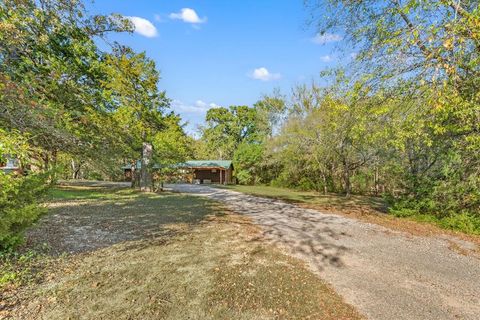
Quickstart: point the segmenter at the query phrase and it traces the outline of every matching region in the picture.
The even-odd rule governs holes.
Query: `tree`
[[[281,95],[278,89],[275,89],[272,95],[265,95],[258,101],[254,105],[256,112],[256,118],[257,126],[261,136],[268,138],[272,137],[282,123],[287,106],[286,107],[285,97]]]
[[[159,75],[153,62],[142,53],[136,54],[129,48],[116,44],[110,52],[101,51],[97,45],[97,39],[104,39],[109,32],[133,32],[133,26],[129,20],[118,15],[88,15],[79,0],[7,0],[0,2],[0,105],[1,157],[12,136],[17,143],[24,144],[29,156],[20,162],[25,169],[29,164],[35,172],[25,176],[2,175],[0,181],[0,212],[2,219],[0,247],[9,239],[16,235],[38,215],[36,200],[45,186],[55,179],[60,160],[73,164],[73,171],[77,171],[79,163],[99,170],[117,168],[124,158],[138,159],[143,143],[151,143],[155,134],[163,128],[163,108],[168,106],[168,99],[157,88]]]
[[[471,152],[480,146],[480,124],[478,120],[480,100],[478,93],[480,88],[480,14],[477,1],[418,0],[366,1],[325,1],[308,1],[320,34],[342,32],[346,40],[345,47],[352,48],[358,53],[353,66],[358,74],[369,74],[372,89],[390,91],[392,104],[399,108],[396,118],[397,123],[390,143],[396,147],[391,150],[397,159],[396,164],[405,174],[398,181],[403,191],[400,201],[403,205],[444,216],[466,212],[479,216],[478,173],[480,169],[478,152]],[[321,18],[316,12],[323,12]]]
[[[221,107],[208,110],[206,117],[206,125],[202,130],[202,140],[204,140],[210,153],[214,158],[225,159],[231,159],[237,147],[243,142],[249,143],[259,141],[260,137],[259,127],[257,121],[256,109],[245,106],[232,106],[228,108]]]
[[[142,190],[151,190],[151,173],[149,169],[149,163],[153,155],[152,142],[156,133],[164,129],[163,110],[169,106],[169,100],[164,93],[158,90],[159,73],[156,69],[153,61],[146,57],[145,53],[136,54],[130,48],[118,46],[111,54],[106,56],[107,72],[108,76],[102,85],[106,90],[107,100],[112,102],[115,111],[113,115],[118,127],[125,146],[125,157],[131,159],[131,163],[135,164],[138,158],[142,159],[139,185]],[[136,182],[134,169],[132,172],[132,186]],[[132,164],[132,169],[136,168]]]
[[[233,161],[235,164],[235,173],[239,183],[244,184],[254,184],[260,182],[262,173],[261,171],[263,159],[264,146],[261,144],[241,143],[235,151]]]
[[[352,192],[351,179],[353,173],[370,164],[378,153],[379,149],[375,147],[384,136],[383,128],[387,125],[386,110],[380,105],[375,103],[378,97],[369,95],[369,87],[363,82],[357,82],[351,85],[339,77],[333,85],[321,88],[314,83],[309,87],[301,85],[294,90],[292,105],[284,127],[277,137],[272,152],[281,154],[280,160],[286,164],[288,175],[294,174],[293,179],[286,178],[295,181],[304,188],[314,188],[325,193],[329,190],[335,190],[336,171],[341,170],[341,179],[343,183],[343,190],[347,196]]]
[[[96,143],[90,143],[98,130],[97,124],[91,117],[100,117],[106,110],[105,104],[99,84],[103,74],[101,59],[102,55],[95,44],[93,37],[102,37],[108,31],[127,31],[131,29],[127,21],[116,15],[108,16],[85,17],[82,5],[76,1],[55,1],[51,0],[33,1],[16,1],[8,0],[0,3],[0,42],[0,77],[2,81],[1,92],[0,125],[5,128],[19,130],[23,133],[29,133],[32,144],[40,148],[41,153],[37,155],[43,162],[44,169],[51,168],[55,163],[59,150],[74,153],[95,153]]]
[[[156,179],[161,181],[161,187],[163,187],[163,182],[169,177],[175,174],[178,168],[175,167],[176,164],[184,162],[193,156],[193,151],[192,147],[193,143],[193,139],[186,134],[183,127],[180,123],[181,119],[178,115],[171,113],[166,116],[164,121],[165,125],[165,129],[156,133],[153,139],[153,146],[155,151],[154,158],[154,162],[157,166],[156,171]]]

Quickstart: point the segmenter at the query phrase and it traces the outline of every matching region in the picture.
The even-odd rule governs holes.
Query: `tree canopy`
[[[10,155],[19,159],[24,173],[28,172],[28,176],[17,176],[0,172],[2,193],[0,203],[1,220],[6,223],[0,231],[0,246],[6,245],[28,224],[15,219],[33,221],[40,212],[35,204],[40,194],[34,190],[41,190],[57,177],[79,177],[79,171],[86,178],[116,179],[121,173],[119,168],[126,163],[132,163],[141,158],[143,144],[157,144],[162,154],[155,154],[156,158],[168,163],[170,157],[177,159],[183,154],[187,142],[179,116],[166,112],[171,102],[159,88],[160,73],[151,59],[143,52],[138,53],[129,47],[108,41],[109,33],[134,31],[129,19],[115,14],[90,16],[80,0],[8,0],[0,2],[0,159]],[[175,148],[165,146],[172,137],[177,138]],[[3,202],[17,203],[12,207]]]

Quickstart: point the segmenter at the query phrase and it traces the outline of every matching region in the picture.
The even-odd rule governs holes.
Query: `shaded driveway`
[[[459,254],[449,249],[450,242],[445,239],[433,237],[419,237],[389,230],[383,227],[340,216],[303,208],[282,201],[252,196],[229,190],[219,189],[201,185],[179,185],[168,186],[175,191],[203,196],[223,202],[233,211],[250,216],[263,229],[264,237],[269,241],[284,248],[289,253],[304,260],[342,296],[370,319],[480,319],[480,262],[478,258]],[[464,242],[459,245],[468,246],[473,244]]]

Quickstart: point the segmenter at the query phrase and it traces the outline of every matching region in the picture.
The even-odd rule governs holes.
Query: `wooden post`
[[[222,169],[219,170],[220,178],[220,184],[222,184]]]

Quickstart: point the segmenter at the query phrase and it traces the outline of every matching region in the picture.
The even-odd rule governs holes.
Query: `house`
[[[233,175],[234,171],[232,161],[228,160],[192,160],[173,165],[170,167],[177,169],[177,171],[181,173],[185,180],[191,183],[202,184],[214,183],[217,184],[230,184],[234,183],[234,179]],[[132,175],[131,165],[126,165],[122,167],[126,181],[131,181]],[[136,171],[141,168],[141,162],[137,160],[135,167]],[[152,169],[160,169],[160,165],[154,165]]]
[[[127,164],[121,167],[124,172],[124,180],[127,181],[131,181],[132,179],[132,166],[131,164]],[[140,170],[141,168],[141,161],[139,160],[137,160],[135,164],[135,170]],[[153,171],[158,170],[162,167],[160,165],[154,164],[152,168],[153,168]]]
[[[22,169],[21,171],[19,160],[15,158],[11,158],[7,157],[6,160],[6,162],[1,162],[0,160],[0,171],[4,172],[5,173],[21,173]]]
[[[187,161],[184,163],[178,164],[178,167],[186,169],[190,171],[192,175],[191,183],[201,184],[208,183],[229,184],[234,183],[233,173],[234,171],[232,161],[228,160],[193,160],[191,161]]]

